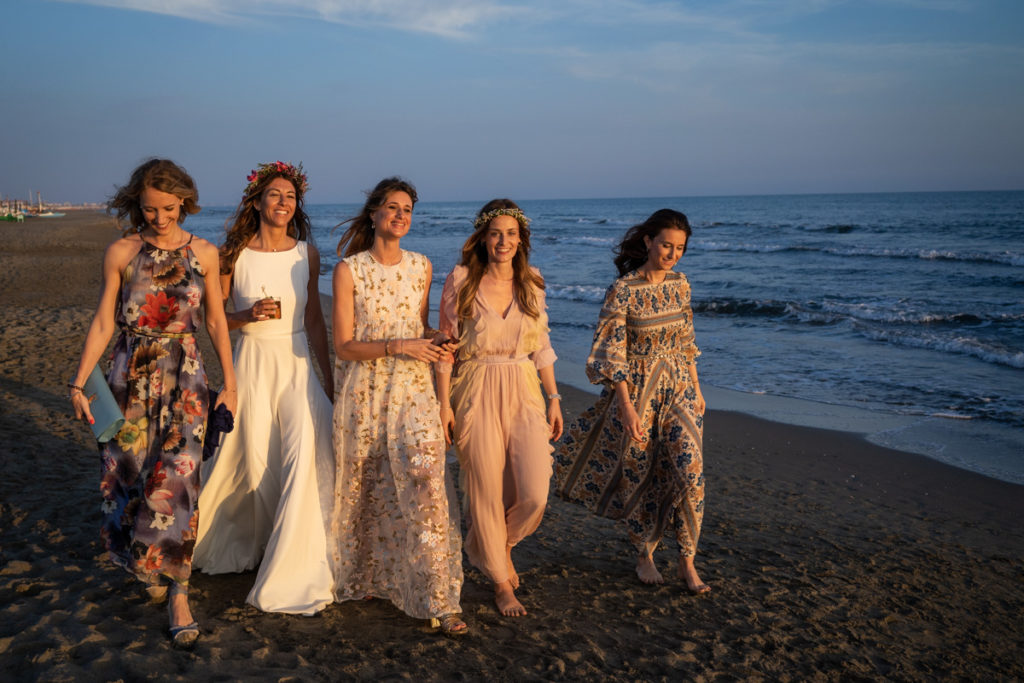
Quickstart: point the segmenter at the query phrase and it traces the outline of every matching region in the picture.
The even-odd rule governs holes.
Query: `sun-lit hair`
[[[529,266],[530,239],[529,220],[512,200],[503,198],[491,200],[480,209],[474,222],[475,229],[462,248],[460,264],[467,268],[467,277],[458,294],[456,308],[460,324],[472,316],[472,306],[488,263],[488,257],[485,239],[491,223],[498,215],[514,216],[519,224],[519,244],[512,260],[514,293],[515,299],[525,314],[536,319],[540,314],[537,304],[537,291],[545,288],[544,279]]]
[[[151,158],[141,164],[133,171],[127,184],[117,188],[114,195],[107,202],[107,213],[116,213],[116,222],[126,236],[130,234],[140,232],[147,223],[140,204],[142,194],[146,187],[174,195],[180,199],[182,204],[178,219],[179,224],[183,223],[187,215],[198,213],[201,208],[198,204],[198,193],[194,180],[182,167],[167,159]]]
[[[347,257],[370,249],[373,245],[375,236],[372,215],[386,202],[389,195],[399,191],[408,194],[414,207],[418,200],[418,196],[414,187],[411,183],[399,177],[389,177],[380,181],[373,190],[367,193],[367,198],[361,211],[358,215],[339,224],[335,228],[347,223],[351,224],[342,235],[337,246],[337,253],[339,257]]]
[[[220,274],[225,275],[231,274],[238,257],[258,232],[261,221],[261,212],[258,206],[269,184],[276,178],[282,178],[291,183],[296,193],[296,201],[295,212],[287,227],[287,234],[295,239],[314,243],[311,221],[304,209],[304,196],[308,186],[300,164],[296,166],[277,162],[269,164],[258,164],[259,171],[253,171],[249,177],[243,198],[233,214],[226,223],[226,236],[223,244],[220,248]]]
[[[655,239],[663,229],[676,229],[681,230],[687,235],[687,243],[683,250],[684,254],[692,232],[687,218],[683,213],[670,209],[661,209],[655,212],[642,223],[632,226],[625,234],[623,238],[614,250],[616,255],[614,263],[619,272],[620,277],[638,268],[648,261],[649,255],[648,248],[644,241],[645,237],[651,240]]]

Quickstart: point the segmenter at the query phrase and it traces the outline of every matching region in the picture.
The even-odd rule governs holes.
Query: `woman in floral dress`
[[[189,609],[187,593],[198,520],[199,471],[208,409],[207,379],[195,338],[206,311],[206,325],[222,367],[225,384],[218,401],[234,412],[236,391],[228,333],[218,278],[217,247],[183,230],[185,216],[199,211],[196,188],[189,174],[169,160],[152,159],[139,167],[108,204],[121,224],[129,224],[124,236],[106,249],[100,300],[87,335],[77,372],[69,387],[76,416],[91,423],[93,418],[83,389],[85,382],[117,327],[119,331],[107,379],[126,420],[116,437],[101,447],[102,535],[112,560],[144,582],[153,598],[162,599],[170,582],[170,630],[175,646],[191,647],[200,633]]]
[[[457,370],[453,378],[451,362],[438,363],[437,384],[446,439],[455,442],[460,465],[460,481],[468,513],[465,546],[468,557],[494,584],[496,606],[504,616],[524,616],[528,613],[515,594],[520,582],[511,557],[512,548],[538,528],[547,504],[552,467],[550,439],[558,439],[562,430],[562,417],[554,370],[555,355],[549,341],[543,278],[529,263],[530,239],[529,220],[511,199],[494,199],[483,206],[474,221],[475,230],[463,246],[462,257],[445,282],[440,308],[441,330],[449,338],[458,339]],[[540,390],[541,383],[547,395],[547,407]]]
[[[572,423],[554,455],[558,494],[583,505],[596,514],[626,522],[630,538],[638,551],[636,573],[645,584],[664,581],[654,564],[653,553],[666,531],[672,529],[680,548],[678,574],[693,594],[711,590],[698,576],[694,562],[704,509],[702,432],[705,403],[698,381],[689,283],[683,274],[671,270],[685,251],[691,230],[684,214],[664,208],[627,232],[618,248],[615,263],[621,277],[608,288],[586,369],[591,382],[605,385],[599,400]]]
[[[458,616],[462,580],[461,543],[456,512],[449,507],[451,488],[446,476],[444,440],[430,366],[455,345],[442,345],[443,337],[427,326],[431,264],[422,254],[401,250],[400,239],[408,232],[417,195],[412,185],[396,177],[380,181],[338,244],[338,254],[345,256],[333,272],[333,337],[336,355],[334,423],[333,430],[337,471],[334,509],[329,536],[337,539],[332,555],[336,598],[341,601],[372,596],[386,598],[411,617],[438,620],[444,634],[466,633],[466,623]]]

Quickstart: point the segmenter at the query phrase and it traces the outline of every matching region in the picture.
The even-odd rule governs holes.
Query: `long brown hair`
[[[198,204],[198,193],[194,180],[182,167],[167,159],[150,158],[134,170],[127,184],[117,188],[113,197],[108,200],[107,213],[116,213],[116,221],[125,236],[134,233],[140,232],[146,223],[140,204],[141,193],[148,187],[174,195],[180,199],[182,203],[178,218],[179,225],[184,222],[187,215],[198,213],[201,208]]]
[[[480,220],[487,214],[496,210],[514,210],[518,212],[516,216],[519,226],[519,244],[512,261],[514,293],[515,299],[525,314],[536,319],[540,314],[536,300],[536,291],[545,289],[544,279],[529,266],[530,238],[529,222],[522,214],[518,205],[510,199],[503,198],[491,200],[478,211],[474,231],[464,244],[459,264],[466,267],[468,271],[466,280],[458,294],[456,308],[460,322],[469,319],[472,315],[472,306],[488,263],[485,237],[494,217],[487,220]]]
[[[670,209],[661,209],[655,212],[642,223],[632,226],[626,233],[615,250],[616,255],[614,263],[619,272],[620,277],[638,268],[649,260],[649,250],[643,238],[653,240],[663,229],[680,229],[687,235],[687,243],[683,250],[684,254],[692,232],[687,218],[683,213]]]
[[[352,223],[340,238],[337,248],[338,257],[347,257],[370,249],[373,245],[375,236],[372,215],[384,204],[391,193],[401,191],[409,195],[414,206],[419,199],[414,186],[409,182],[397,176],[386,178],[380,181],[373,190],[367,193],[367,198],[361,211],[357,216],[342,222],[336,228],[347,223]]]
[[[297,182],[291,171],[282,170],[263,173],[246,192],[231,218],[227,222],[225,241],[219,250],[220,256],[220,274],[225,275],[231,274],[238,257],[258,232],[261,220],[260,209],[255,205],[262,200],[263,194],[269,184],[276,178],[283,178],[291,183],[296,193],[296,206],[294,214],[287,227],[287,234],[295,239],[313,243],[313,237],[311,221],[304,210],[304,182]]]

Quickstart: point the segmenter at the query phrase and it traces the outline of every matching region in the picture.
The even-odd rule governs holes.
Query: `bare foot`
[[[646,584],[662,584],[664,580],[662,576],[655,566],[653,561],[653,557],[649,555],[643,554],[638,557],[636,567],[636,572],[641,581]]]
[[[508,580],[495,584],[495,601],[500,613],[505,616],[517,617],[528,615],[525,607],[519,602],[509,581]]]
[[[507,569],[509,577],[508,580],[513,590],[518,589],[520,585],[519,577],[512,561],[511,554],[512,546],[506,546],[507,558]]]
[[[688,557],[680,556],[678,570],[678,576],[686,581],[687,587],[690,593],[695,594],[703,594],[711,591],[711,588],[702,581],[697,572],[694,565],[694,557]]]

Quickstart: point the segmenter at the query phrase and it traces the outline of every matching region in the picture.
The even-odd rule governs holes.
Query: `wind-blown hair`
[[[397,176],[386,178],[380,181],[373,190],[367,193],[367,198],[361,211],[356,217],[344,221],[335,227],[339,227],[347,223],[351,224],[340,239],[337,248],[338,257],[347,257],[370,249],[373,245],[375,236],[372,215],[384,204],[391,193],[401,191],[409,195],[414,206],[419,199],[414,186],[409,182]]]
[[[459,264],[467,268],[467,277],[457,296],[457,312],[460,323],[472,317],[472,306],[488,263],[488,257],[485,239],[491,223],[497,216],[484,222],[479,221],[481,217],[497,209],[519,210],[518,205],[511,200],[502,198],[491,200],[480,209],[477,215],[477,227],[464,244]],[[545,289],[544,279],[529,266],[530,238],[529,221],[518,211],[516,217],[519,224],[519,244],[512,261],[514,293],[515,299],[525,314],[536,319],[540,314],[536,300],[536,291]]]
[[[125,236],[142,231],[146,223],[140,204],[141,193],[148,187],[163,192],[173,194],[181,200],[182,204],[177,223],[183,223],[187,215],[198,213],[201,208],[198,204],[198,193],[194,180],[182,167],[167,159],[151,158],[134,169],[127,184],[117,188],[114,195],[107,202],[107,213],[116,213],[116,221]]]
[[[645,237],[652,240],[664,229],[676,229],[681,230],[687,235],[687,243],[683,250],[684,254],[692,232],[687,218],[683,213],[670,209],[660,209],[654,213],[642,223],[631,227],[626,233],[614,251],[616,255],[614,263],[619,272],[620,277],[638,268],[648,261],[649,257],[648,248],[644,241]]]
[[[226,235],[224,243],[220,248],[220,274],[225,275],[231,274],[238,257],[259,230],[261,219],[261,213],[257,205],[261,200],[268,185],[276,178],[285,178],[296,191],[296,201],[295,212],[287,227],[287,234],[296,239],[314,244],[311,221],[304,209],[304,191],[295,181],[295,177],[288,171],[273,171],[263,174],[244,196],[232,216],[226,223]]]

